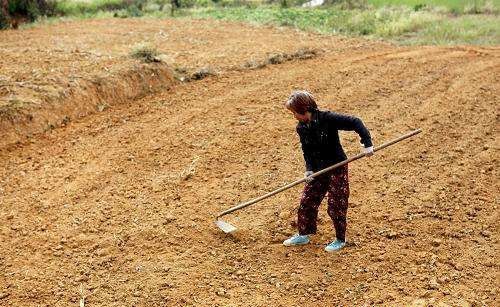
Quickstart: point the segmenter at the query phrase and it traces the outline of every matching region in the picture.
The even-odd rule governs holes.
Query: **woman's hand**
[[[369,156],[368,157],[373,155],[374,153],[373,146],[369,146],[371,147],[364,147],[364,150],[363,150],[365,154],[365,156]]]
[[[308,183],[310,183],[315,179],[312,177],[308,177],[314,173],[313,171],[307,171],[304,173],[304,177],[306,177],[306,180],[304,180]]]

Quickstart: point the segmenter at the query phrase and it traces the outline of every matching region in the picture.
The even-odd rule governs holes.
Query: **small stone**
[[[9,293],[4,293],[0,292],[0,299],[3,299],[9,296]]]
[[[428,289],[430,289],[434,290],[439,289],[439,285],[440,286],[436,279],[437,278],[431,278],[428,284]]]
[[[88,281],[89,278],[87,277],[89,276],[83,275],[79,277],[75,280],[78,282],[84,282]]]
[[[445,276],[441,276],[443,277],[438,278],[438,283],[442,284],[448,282],[449,280],[449,278]]]
[[[491,236],[491,232],[487,230],[483,230],[482,232],[481,230],[481,235],[488,238]]]
[[[397,233],[397,232],[391,230],[391,231],[388,232],[386,236],[387,238],[391,239],[396,238],[398,234]]]
[[[436,239],[438,238],[434,239],[432,242],[432,245],[436,247],[440,245],[442,242],[442,240],[440,239]]]
[[[239,276],[244,275],[244,272],[241,270],[237,270],[235,273],[235,275]]]
[[[227,294],[225,289],[223,288],[219,288],[216,293],[218,296],[225,297]]]

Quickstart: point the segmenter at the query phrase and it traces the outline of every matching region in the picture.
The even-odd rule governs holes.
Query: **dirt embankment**
[[[188,69],[209,66],[222,74],[195,82],[177,83],[173,88],[116,105],[19,144],[0,148],[0,306],[75,305],[84,297],[86,306],[357,306],[361,305],[466,306],[494,306],[498,300],[498,175],[498,120],[500,49],[476,47],[396,47],[382,44],[302,33],[290,30],[201,21],[160,21],[142,20],[87,21],[5,34],[9,48],[19,48],[14,37],[18,32],[35,41],[96,52],[116,54],[107,63],[127,58],[130,40],[164,41],[158,49],[171,56],[174,64]],[[301,189],[295,188],[226,218],[240,229],[235,235],[225,236],[212,223],[217,212],[288,183],[302,174],[303,164],[293,119],[281,104],[293,88],[307,88],[315,94],[321,107],[360,116],[370,129],[376,145],[414,128],[423,128],[423,134],[349,166],[351,190],[348,233],[349,246],[339,253],[326,255],[322,247],[333,238],[333,230],[323,204],[319,218],[319,230],[311,245],[285,249],[280,242],[296,231],[293,225]],[[271,53],[291,54],[304,47],[321,50],[320,56],[303,61],[289,61],[256,69],[235,69],[253,59],[255,63],[270,58]],[[4,75],[30,77],[30,71],[43,64],[30,66],[3,64],[11,72]],[[358,139],[354,133],[341,133],[346,150],[351,155],[359,151]],[[78,66],[81,71],[93,70],[94,66],[67,60],[61,69]],[[7,86],[20,96],[22,89],[11,78]],[[27,54],[38,52],[36,47],[24,47]]]
[[[75,78],[71,81],[61,81],[68,83],[47,82],[48,86],[55,89],[49,92],[39,86],[22,81],[17,83],[17,87],[23,87],[23,93],[31,96],[25,100],[21,100],[20,96],[14,95],[6,86],[4,91],[8,96],[0,113],[0,129],[2,133],[2,140],[0,146],[3,146],[24,140],[58,127],[65,126],[72,120],[103,110],[113,105],[140,98],[155,91],[162,90],[168,90],[175,82],[172,72],[168,66],[159,64],[143,64],[133,63],[126,69],[103,76],[95,75]],[[37,95],[39,100],[34,99]]]
[[[253,27],[236,24],[229,25],[236,31],[225,31],[225,24],[205,21],[109,20],[83,21],[84,31],[80,23],[64,23],[42,26],[31,30],[1,32],[2,46],[0,50],[0,128],[4,132],[0,144],[4,146],[65,125],[70,121],[127,100],[133,100],[155,91],[169,89],[178,81],[198,80],[211,75],[217,75],[225,71],[263,68],[266,64],[278,64],[295,59],[307,59],[318,55],[327,44],[325,39],[291,30],[266,27]],[[131,50],[144,43],[153,46],[162,54],[162,63],[144,64],[130,57]],[[208,32],[201,29],[215,27]]]

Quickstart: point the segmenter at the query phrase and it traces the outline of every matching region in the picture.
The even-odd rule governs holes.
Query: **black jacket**
[[[311,122],[305,123],[300,122],[297,126],[297,132],[300,138],[301,143],[307,170],[315,172],[339,162],[347,159],[346,155],[341,145],[338,130],[356,131],[361,138],[361,143],[366,147],[373,146],[370,134],[368,130],[360,119],[356,117],[327,111],[316,110],[312,112]]]

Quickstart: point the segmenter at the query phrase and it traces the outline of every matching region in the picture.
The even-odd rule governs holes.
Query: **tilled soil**
[[[85,306],[331,306],[376,305],[493,306],[498,304],[498,124],[500,49],[491,47],[395,47],[386,44],[304,33],[293,30],[206,21],[169,20],[165,21],[139,19],[83,21],[0,34],[2,53],[16,54],[20,47],[34,56],[39,45],[22,44],[15,36],[47,44],[67,36],[64,48],[122,54],[124,64],[127,36],[151,38],[143,33],[164,33],[168,39],[159,44],[166,54],[176,54],[171,64],[194,67],[216,66],[220,74],[189,83],[177,82],[168,89],[111,107],[48,132],[0,149],[0,306],[59,306],[78,305],[83,297]],[[324,205],[320,208],[319,231],[310,245],[288,249],[280,243],[296,231],[294,226],[301,185],[228,216],[226,220],[240,228],[234,235],[223,234],[213,223],[218,212],[282,186],[302,176],[303,162],[293,117],[282,106],[291,90],[305,88],[314,93],[321,108],[358,115],[370,129],[376,145],[416,128],[424,130],[420,135],[350,165],[350,207],[348,215],[348,247],[337,253],[328,254],[322,249],[335,235]],[[271,53],[294,53],[302,47],[320,50],[316,57],[252,69],[234,69],[253,59],[264,59]],[[14,69],[42,69],[38,61],[2,60],[2,75],[15,76]],[[343,145],[350,156],[359,153],[358,137],[352,132],[342,132]],[[56,61],[55,69],[63,71],[88,62]]]
[[[126,100],[137,100],[145,95],[170,89],[173,77],[180,80],[200,79],[209,75],[218,75],[230,71],[250,70],[264,66],[267,62],[278,63],[295,58],[306,58],[326,52],[372,48],[380,49],[382,45],[367,42],[336,37],[327,37],[281,28],[199,20],[117,19],[106,19],[77,22],[62,22],[55,25],[46,25],[22,31],[2,31],[0,54],[0,129],[4,131],[4,136],[0,141],[0,146],[20,141],[56,127],[64,126],[69,122]],[[140,45],[151,46],[162,54],[158,57],[164,62],[146,65],[132,58],[131,53]]]

